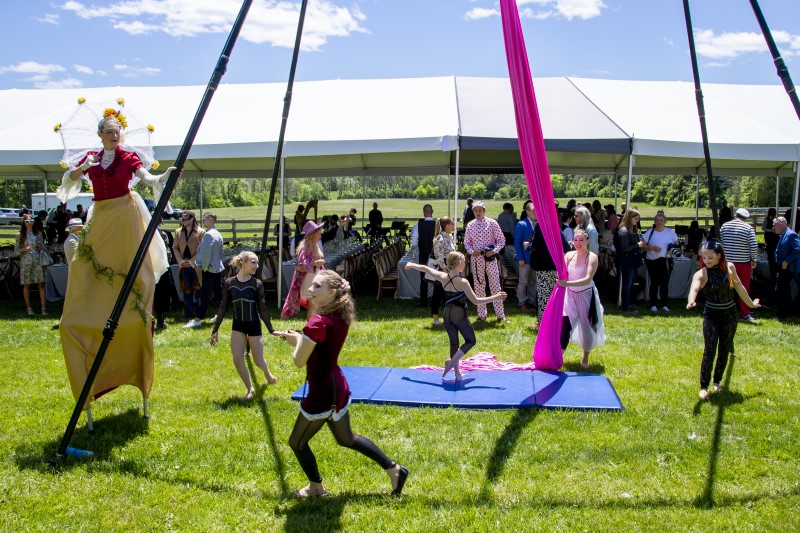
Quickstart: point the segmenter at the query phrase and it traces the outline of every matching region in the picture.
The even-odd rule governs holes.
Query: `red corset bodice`
[[[135,171],[143,165],[135,152],[129,152],[117,147],[114,160],[105,170],[99,165],[90,167],[87,172],[91,180],[94,194],[93,201],[99,201],[121,197],[129,194],[129,184]],[[87,152],[102,159],[103,150],[95,152]]]

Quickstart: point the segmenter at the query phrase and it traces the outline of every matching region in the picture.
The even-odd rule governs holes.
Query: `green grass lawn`
[[[263,375],[251,366],[259,392],[256,401],[242,405],[237,399],[245,392],[227,352],[231,320],[224,322],[218,348],[208,346],[209,328],[185,330],[176,314],[167,330],[156,335],[156,370],[148,420],[141,419],[139,390],[125,386],[94,403],[96,434],[88,435],[83,417],[71,443],[96,453],[90,461],[67,458],[57,471],[44,464],[53,457],[74,405],[61,352],[57,327],[58,306],[51,303],[51,317],[27,317],[20,302],[0,302],[0,341],[4,347],[0,378],[4,393],[0,399],[0,531],[607,531],[796,531],[800,504],[798,322],[778,323],[764,310],[757,325],[740,325],[726,391],[701,404],[696,400],[702,344],[700,313],[681,310],[683,302],[671,302],[671,316],[622,316],[612,309],[606,313],[607,344],[591,355],[592,369],[610,378],[626,409],[618,413],[535,410],[478,411],[365,405],[352,406],[353,430],[370,438],[412,471],[401,499],[388,497],[389,481],[379,467],[357,453],[338,447],[325,428],[312,442],[331,498],[299,502],[289,495],[307,482],[287,443],[298,410],[289,395],[304,382],[304,372],[293,367],[286,344],[266,338],[266,357],[280,383],[265,388]],[[340,361],[347,365],[406,367],[441,363],[448,347],[444,330],[431,328],[428,315],[414,303],[365,295],[358,297],[359,320],[354,324]],[[510,324],[498,326],[493,321],[477,326],[478,350],[491,351],[505,361],[529,362],[534,336],[529,317],[510,305]],[[566,370],[579,370],[579,351],[571,345],[566,354]],[[301,327],[300,320],[275,320],[276,327]]]

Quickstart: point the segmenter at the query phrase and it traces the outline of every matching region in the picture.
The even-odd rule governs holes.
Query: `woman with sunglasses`
[[[46,306],[44,276],[44,270],[40,263],[40,253],[43,247],[44,237],[41,227],[37,228],[32,217],[28,214],[23,216],[21,231],[16,235],[16,250],[20,258],[20,283],[23,288],[23,296],[28,315],[34,315],[30,300],[30,286],[36,284],[38,288],[42,315],[47,315]]]
[[[702,290],[706,300],[703,325],[704,349],[701,365],[699,399],[705,401],[708,397],[708,387],[710,383],[712,366],[714,366],[713,381],[713,392],[719,392],[723,390],[721,383],[726,367],[729,354],[734,350],[734,338],[738,323],[737,316],[738,312],[734,292],[751,308],[759,308],[759,299],[751,300],[740,280],[733,264],[727,262],[721,243],[710,239],[704,243],[700,253],[703,267],[694,275],[686,309],[695,308],[697,295]]]
[[[197,311],[199,311],[199,289],[201,288],[202,270],[196,266],[195,259],[205,231],[198,225],[194,213],[190,211],[184,211],[181,218],[181,227],[176,232],[173,244],[173,253],[179,264],[179,277],[180,289],[183,294],[184,314],[184,319],[188,320],[184,327],[196,328],[201,326],[201,321],[196,318]]]

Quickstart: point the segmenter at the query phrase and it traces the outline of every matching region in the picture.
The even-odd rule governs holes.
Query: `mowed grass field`
[[[91,460],[68,458],[56,470],[48,468],[74,406],[59,341],[57,304],[50,304],[50,317],[27,317],[20,302],[1,301],[0,340],[4,348],[0,376],[0,531],[617,531],[797,531],[800,506],[800,461],[798,457],[800,336],[797,321],[779,323],[763,310],[758,324],[740,324],[724,392],[701,404],[697,400],[702,341],[700,312],[682,310],[686,302],[671,301],[672,314],[622,316],[610,305],[606,312],[607,344],[591,354],[592,369],[609,377],[626,408],[621,412],[431,409],[356,404],[350,408],[354,431],[372,439],[411,472],[402,498],[391,498],[388,479],[378,466],[356,452],[338,447],[326,428],[311,442],[331,498],[300,501],[290,495],[307,483],[287,441],[299,409],[289,396],[304,383],[304,371],[293,366],[287,345],[265,337],[266,358],[280,382],[268,388],[258,369],[250,365],[259,392],[255,400],[244,405],[237,400],[245,392],[227,351],[231,319],[224,321],[217,348],[209,347],[210,326],[195,330],[182,329],[179,315],[170,316],[170,328],[155,335],[156,367],[148,420],[142,419],[139,390],[125,386],[100,399],[93,407],[96,432],[88,435],[82,418],[71,444],[96,452]],[[339,360],[345,365],[406,367],[441,363],[447,351],[446,335],[415,302],[364,294],[357,297],[358,316]],[[520,313],[509,303],[510,324],[485,323],[477,326],[478,350],[493,352],[503,361],[529,362],[535,337],[530,315]],[[580,351],[573,345],[567,350],[565,370],[579,371]],[[276,328],[301,328],[301,320],[275,320]]]

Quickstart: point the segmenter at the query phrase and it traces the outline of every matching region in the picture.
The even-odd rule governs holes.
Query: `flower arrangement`
[[[81,105],[86,102],[86,99],[83,97],[79,97],[77,101],[78,104]]]
[[[117,100],[118,105],[123,106],[125,105],[125,101],[124,98],[117,98],[116,102]]]
[[[157,170],[159,168],[160,164],[158,160],[154,160],[151,166],[152,171],[153,170]]]
[[[103,114],[103,118],[107,118],[111,116],[114,116],[123,128],[127,128],[128,124],[127,125],[126,117],[119,111],[112,108],[105,108]]]
[[[146,127],[149,132],[152,133],[154,132],[154,126],[151,124],[147,124],[147,126]]]
[[[57,134],[60,131],[61,127],[61,123],[57,123],[58,124],[55,124],[53,129]]]
[[[60,162],[60,167],[63,169],[68,169],[69,167],[63,160],[61,161]]]

